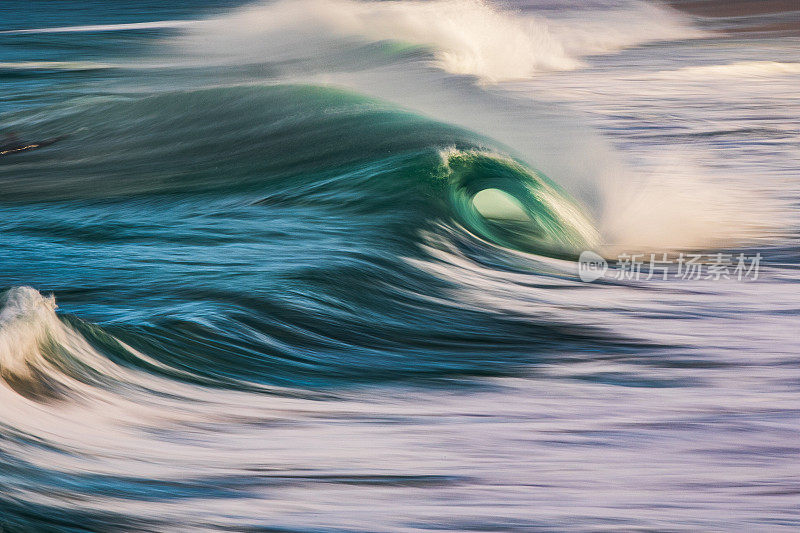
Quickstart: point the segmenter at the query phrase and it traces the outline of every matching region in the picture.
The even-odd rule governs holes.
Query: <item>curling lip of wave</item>
[[[501,246],[537,253],[568,255],[597,244],[598,237],[595,227],[572,200],[544,175],[504,155],[480,150],[459,150],[452,148],[440,152],[442,165],[440,177],[449,181],[451,203],[461,221],[473,232]],[[515,223],[510,233],[495,225],[502,220]],[[482,209],[477,200],[485,193],[492,195],[487,199],[490,203]]]
[[[623,9],[594,12],[592,19],[552,19],[500,9],[480,0],[443,0],[399,2],[391,1],[317,0],[284,1],[247,7],[227,16],[208,20],[188,28],[186,51],[204,56],[221,56],[227,60],[286,59],[286,54],[313,57],[321,51],[328,51],[332,39],[365,39],[369,41],[394,41],[431,48],[440,67],[454,74],[473,75],[489,82],[526,78],[541,72],[578,69],[582,67],[582,56],[615,52],[627,47],[654,41],[701,37],[703,33],[687,25],[679,15],[662,8],[632,1]]]

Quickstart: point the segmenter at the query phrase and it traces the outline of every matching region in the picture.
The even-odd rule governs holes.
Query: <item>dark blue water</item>
[[[771,530],[796,528],[798,412],[797,273],[798,125],[796,37],[729,34],[730,20],[692,19],[658,6],[631,2],[530,2],[501,7],[475,2],[354,2],[333,0],[250,5],[210,0],[167,5],[157,2],[4,2],[0,14],[0,289],[0,528],[6,531],[136,531],[251,530],[288,531]],[[762,258],[757,276],[682,276],[673,264],[667,280],[623,277],[625,253],[701,254],[707,274],[716,253]],[[611,263],[605,277],[591,284],[578,279],[576,261],[583,250],[596,250]]]

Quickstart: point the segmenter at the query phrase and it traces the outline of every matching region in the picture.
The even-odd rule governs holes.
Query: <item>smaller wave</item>
[[[656,74],[660,77],[670,79],[729,78],[774,77],[800,74],[800,62],[749,61],[726,64],[686,67],[671,71],[662,71]]]
[[[87,334],[126,350],[130,349],[95,326],[71,323],[60,319],[56,313],[57,306],[54,296],[46,296],[31,287],[13,287],[0,296],[0,381],[21,395],[36,400],[50,400],[63,398],[80,389],[87,390],[80,384],[99,384],[114,381],[126,381],[123,370],[102,353],[87,340]],[[76,328],[83,326],[88,330],[83,333]]]
[[[31,34],[66,33],[83,33],[106,32],[127,31],[153,29],[166,29],[186,27],[196,23],[196,21],[176,20],[167,20],[163,21],[158,21],[122,24],[91,25],[25,29],[10,30],[0,31],[0,34],[10,35]]]
[[[56,305],[54,297],[42,295],[30,287],[18,287],[8,291],[0,299],[1,306],[0,311],[0,378],[12,388],[26,395],[53,395],[58,387],[58,383],[47,370],[49,364],[43,350],[54,342],[64,341],[67,334],[55,314]]]

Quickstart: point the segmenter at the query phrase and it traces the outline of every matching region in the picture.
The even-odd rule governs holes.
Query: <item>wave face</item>
[[[389,1],[305,0],[245,4],[232,0],[43,2],[6,1],[0,27],[0,413],[0,531],[320,531],[732,530],[798,524],[783,495],[796,493],[796,354],[797,267],[796,50],[780,39],[748,44],[663,6],[629,0],[483,2],[475,0]],[[618,277],[617,252],[762,255],[765,267],[753,283],[674,276],[667,280]],[[607,277],[591,283],[580,282],[574,261],[587,249],[611,258]]]
[[[511,195],[529,217],[515,228],[519,244],[531,252],[542,251],[570,255],[596,243],[597,234],[579,206],[545,176],[506,155],[496,153],[478,136],[351,93],[315,86],[276,86],[215,89],[170,93],[142,99],[87,100],[55,119],[41,122],[38,129],[74,132],[44,157],[31,157],[24,168],[7,167],[7,199],[124,198],[140,195],[175,195],[208,193],[222,190],[228,195],[267,195],[258,204],[336,205],[343,214],[356,197],[359,208],[395,213],[397,199],[405,207],[408,224],[404,231],[411,235],[432,224],[456,225],[495,244],[509,244],[473,206],[473,198],[485,189],[499,189]],[[196,109],[190,116],[179,117],[180,109]],[[349,139],[342,140],[340,131],[349,131]],[[60,170],[50,170],[56,157]],[[125,131],[118,131],[118,124],[129,124]],[[70,168],[68,178],[62,175],[63,168]]]

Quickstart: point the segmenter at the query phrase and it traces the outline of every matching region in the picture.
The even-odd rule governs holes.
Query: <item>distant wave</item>
[[[473,75],[490,82],[530,77],[538,72],[571,70],[582,66],[582,56],[612,52],[647,42],[698,37],[704,33],[688,25],[680,15],[662,8],[638,2],[627,2],[620,7],[591,11],[591,17],[552,19],[500,8],[479,0],[444,0],[400,2],[337,0],[300,0],[263,4],[244,8],[230,15],[202,22],[190,28],[187,52],[233,60],[265,60],[316,55],[329,46],[331,38],[397,42],[431,48],[439,66],[450,73]]]
[[[25,61],[23,62],[0,62],[0,70],[48,70],[71,71],[94,70],[101,70],[113,68],[111,64],[97,62],[83,61]]]
[[[195,23],[195,21],[179,20],[167,20],[163,21],[158,21],[122,24],[92,25],[40,28],[10,30],[0,31],[0,34],[12,35],[19,34],[41,34],[54,33],[107,32],[126,31],[150,29],[161,29],[187,27]]]

